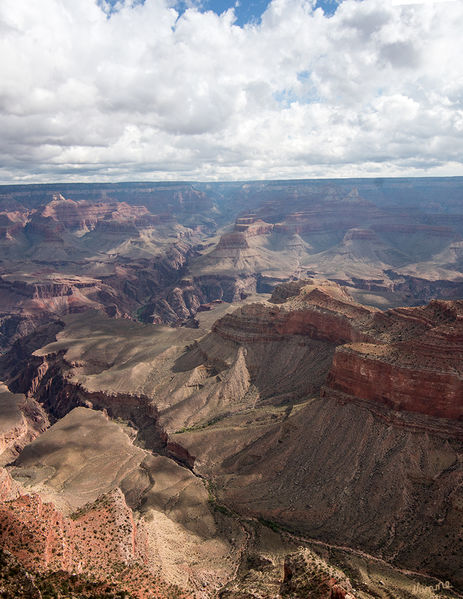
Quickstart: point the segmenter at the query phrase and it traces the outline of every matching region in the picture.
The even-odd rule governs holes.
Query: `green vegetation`
[[[282,529],[281,525],[273,521],[268,520],[263,518],[264,517],[259,517],[258,520],[260,524],[269,528],[275,532],[277,533],[281,531]]]
[[[138,307],[135,312],[134,315],[136,321],[143,323],[145,323],[145,317],[146,305],[141,305],[143,306]]]
[[[228,517],[235,517],[235,514],[224,505],[218,503],[215,493],[215,488],[214,484],[210,481],[204,481],[204,483],[208,492],[208,503],[211,508],[215,511],[220,513]]]
[[[229,517],[233,517],[234,515],[228,508],[222,505],[217,503],[216,499],[212,497],[213,498],[209,497],[208,500],[209,505],[217,512]]]
[[[173,434],[179,434],[187,432],[191,432],[201,430],[213,425],[222,420],[228,417],[229,415],[227,412],[226,414],[222,414],[215,417],[205,423],[201,424],[194,425],[190,427],[184,427],[174,432]]]

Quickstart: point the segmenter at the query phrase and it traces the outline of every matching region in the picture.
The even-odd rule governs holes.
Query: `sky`
[[[64,181],[229,180],[331,177],[437,176],[463,175],[463,0],[183,0],[0,0],[0,183],[26,183]]]

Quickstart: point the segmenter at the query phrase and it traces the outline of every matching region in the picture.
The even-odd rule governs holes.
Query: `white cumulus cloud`
[[[404,2],[376,0],[345,0],[330,18],[310,0],[272,0],[259,23],[237,27],[233,8],[221,15],[200,10],[200,3],[192,2],[182,16],[168,0],[120,1],[115,11],[109,12],[106,3],[93,0],[43,0],[36,2],[2,0],[0,7],[0,181],[191,179],[233,179],[329,176],[463,174],[463,69],[462,60],[463,2]]]

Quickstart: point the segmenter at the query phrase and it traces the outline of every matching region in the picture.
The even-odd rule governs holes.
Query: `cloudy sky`
[[[0,182],[95,181],[120,180],[214,180],[366,176],[463,175],[463,0],[448,0],[241,0],[235,4],[226,0],[39,0],[0,0]]]

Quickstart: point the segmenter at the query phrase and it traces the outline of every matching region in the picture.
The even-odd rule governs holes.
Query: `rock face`
[[[219,594],[220,599],[240,599],[246,597],[258,599],[356,599],[351,591],[351,582],[341,570],[332,566],[326,561],[308,548],[303,548],[285,555],[281,569],[275,561],[274,556],[268,555],[250,554],[242,570],[240,578],[229,583]],[[364,589],[365,596],[369,598],[371,595]]]
[[[448,419],[463,420],[463,381],[461,375],[452,371],[440,372],[435,370],[400,366],[400,353],[390,356],[391,348],[384,349],[370,344],[354,344],[336,351],[327,385],[328,389],[332,389],[354,397],[385,404],[395,410],[405,410]],[[395,363],[388,362],[392,358]]]
[[[222,337],[238,342],[251,341],[268,341],[294,335],[308,336],[312,339],[338,344],[354,341],[366,341],[370,339],[368,334],[362,332],[361,328],[355,326],[355,321],[367,318],[374,310],[354,303],[337,284],[307,280],[305,286],[300,288],[297,297],[283,305],[270,308],[261,304],[246,306],[223,318],[214,325],[213,330]],[[277,290],[276,295],[277,299],[275,303],[279,303],[284,292]]]
[[[327,342],[337,346],[325,389],[325,395],[331,390],[357,398],[379,403],[396,410],[419,412],[431,416],[456,420],[463,419],[463,302],[433,301],[426,307],[395,309],[383,312],[357,304],[339,287],[333,284],[308,280],[305,285],[290,283],[277,288],[271,299],[277,305],[252,304],[239,309],[216,322],[212,330],[222,338],[238,343],[268,342],[293,336]]]
[[[48,427],[49,423],[47,415],[41,406],[33,398],[27,398],[22,395],[10,393],[6,385],[0,382],[0,411],[1,415],[0,426],[0,464],[5,464],[18,454],[24,447]]]
[[[412,308],[397,310],[378,315],[373,323],[379,338],[376,343],[356,343],[343,345],[336,351],[327,384],[327,393],[332,390],[354,397],[383,404],[393,409],[421,413],[440,418],[463,420],[463,302],[434,301],[425,308]],[[396,330],[387,343],[383,342],[380,330],[390,321],[395,321]],[[404,326],[401,332],[400,323]]]
[[[103,230],[123,231],[123,228],[117,229],[117,224],[124,226],[129,223],[146,226],[160,223],[160,218],[151,214],[145,206],[131,206],[124,202],[104,202],[96,203],[83,200],[76,201],[64,198],[61,194],[54,194],[52,201],[45,205],[39,212],[43,218],[49,218],[56,222],[61,223],[63,227],[73,230],[92,230],[98,225],[103,224]],[[113,225],[112,229],[106,226]]]
[[[11,477],[8,471],[4,468],[0,466],[0,501],[10,501],[16,499],[20,494],[20,487]]]

